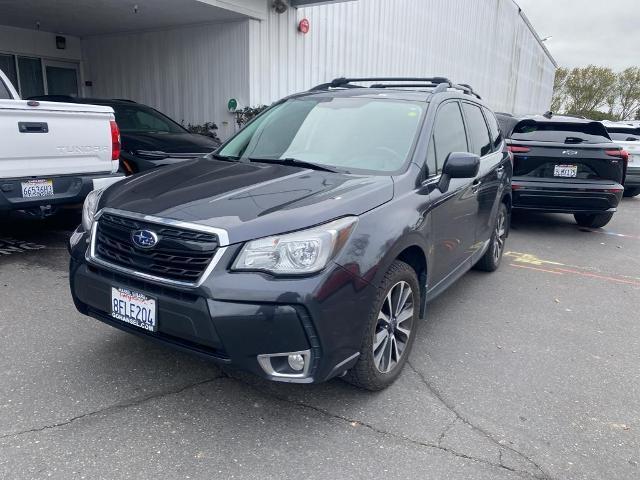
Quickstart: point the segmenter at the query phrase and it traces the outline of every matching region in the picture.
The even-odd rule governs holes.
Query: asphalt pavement
[[[223,371],[204,360],[128,335],[75,312],[68,289],[66,239],[79,220],[77,211],[47,221],[19,218],[0,225],[0,479],[121,479],[353,479],[640,479],[640,199],[625,199],[611,223],[603,229],[580,229],[569,215],[516,214],[502,267],[494,274],[470,272],[428,307],[427,318],[421,323],[410,361],[399,380],[389,389],[376,393],[361,391],[339,380],[312,386],[273,384],[245,375]]]

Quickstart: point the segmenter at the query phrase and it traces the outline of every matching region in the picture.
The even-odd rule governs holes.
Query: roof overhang
[[[268,0],[85,0],[3,0],[2,5],[2,14],[0,24],[82,37],[127,32],[158,29],[194,24],[236,21],[248,18],[266,19]]]

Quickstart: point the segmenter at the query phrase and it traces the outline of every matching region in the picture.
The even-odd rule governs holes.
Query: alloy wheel
[[[374,364],[377,370],[382,373],[388,373],[398,364],[408,344],[413,323],[414,311],[414,292],[406,281],[400,281],[390,288],[379,312],[373,340],[373,352]]]
[[[493,246],[492,245],[493,253],[493,258],[496,263],[498,263],[502,254],[505,243],[507,231],[506,228],[506,216],[504,212],[500,212],[496,224]]]

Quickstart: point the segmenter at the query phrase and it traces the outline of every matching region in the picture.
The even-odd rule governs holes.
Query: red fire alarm
[[[299,23],[298,25],[298,29],[300,33],[306,34],[309,32],[310,28],[310,23],[308,19],[307,18],[303,18]]]

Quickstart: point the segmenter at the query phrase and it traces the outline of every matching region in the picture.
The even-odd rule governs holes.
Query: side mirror
[[[478,155],[466,152],[451,152],[445,161],[442,170],[441,178],[438,187],[443,193],[447,191],[449,187],[450,179],[455,178],[472,178],[476,177],[479,171],[480,163],[480,158]]]

